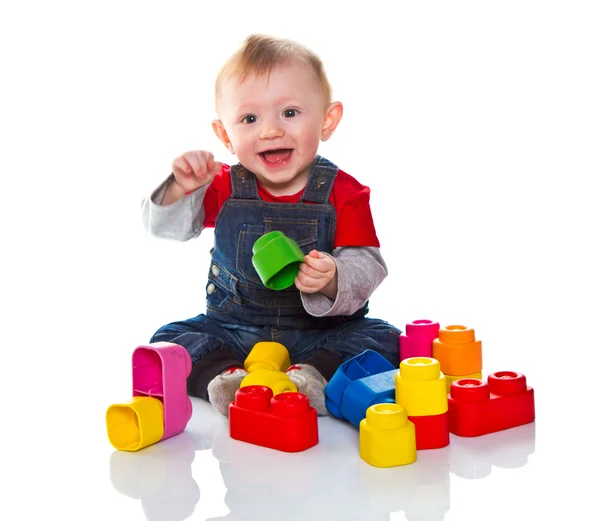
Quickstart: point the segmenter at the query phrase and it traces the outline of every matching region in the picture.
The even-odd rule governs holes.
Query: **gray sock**
[[[216,377],[209,383],[207,388],[209,401],[215,409],[225,416],[228,416],[229,406],[234,400],[236,391],[238,390],[243,379],[249,373],[242,368],[238,368],[233,371],[226,371]]]
[[[330,415],[325,404],[325,396],[324,389],[327,382],[317,369],[310,365],[306,364],[297,364],[290,367],[286,372],[291,380],[297,387],[299,392],[307,396],[311,406],[315,408],[319,416],[325,416]]]

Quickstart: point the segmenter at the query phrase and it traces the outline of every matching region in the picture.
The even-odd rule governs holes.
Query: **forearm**
[[[177,196],[177,188],[171,188],[175,184],[172,174],[148,197],[142,201],[142,219],[144,227],[150,234],[157,237],[185,241],[197,236],[202,232],[205,215],[203,201],[208,185],[197,190],[191,194],[180,197],[169,203],[167,197]]]
[[[327,288],[327,293],[322,292],[311,294],[301,292],[301,296],[304,307],[309,314],[319,317],[323,316],[350,315],[363,307],[375,290],[386,277],[388,273],[386,265],[379,248],[371,247],[342,247],[334,250],[331,255],[336,263],[335,292],[333,286]]]

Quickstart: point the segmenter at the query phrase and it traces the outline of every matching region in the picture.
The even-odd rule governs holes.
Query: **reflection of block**
[[[332,415],[343,420],[343,415],[341,410],[344,394],[349,384],[356,380],[395,369],[395,367],[385,358],[374,350],[366,350],[341,364],[327,384],[325,388],[326,404],[327,408]]]
[[[281,344],[277,342],[257,342],[249,353],[244,362],[244,367],[249,373],[259,369],[268,369],[276,371],[284,371],[288,369],[290,365],[290,359],[288,350]]]
[[[230,436],[234,439],[286,452],[297,452],[305,450],[318,443],[318,432],[317,413],[315,409],[310,407],[308,399],[304,394],[289,392],[283,393],[273,396],[273,392],[270,388],[263,386],[249,386],[238,389],[236,393],[235,400],[229,407]]]
[[[399,336],[400,362],[406,358],[419,357],[432,357],[432,341],[437,338],[440,326],[438,322],[433,322],[429,320],[416,320],[406,325],[406,333]]]
[[[341,411],[342,416],[357,428],[359,427],[361,420],[365,418],[367,410],[370,406],[381,403],[395,403],[395,375],[398,370],[393,368],[393,370],[380,373],[356,380],[350,383],[347,387],[342,400]]]
[[[480,370],[479,372],[473,373],[468,375],[456,376],[445,374],[446,378],[447,386],[447,391],[449,394],[451,384],[456,380],[468,378],[469,379],[482,379],[482,373]]]
[[[433,341],[432,348],[432,357],[439,360],[442,372],[447,375],[466,375],[476,373],[482,370],[482,350],[481,341],[475,340],[475,334],[473,329],[462,325],[452,325],[439,329],[438,338]]]
[[[245,376],[240,385],[240,387],[245,387],[255,385],[264,386],[268,387],[272,390],[274,395],[277,395],[284,392],[297,392],[298,390],[295,384],[290,379],[287,373],[279,371],[267,369],[257,369]]]
[[[360,423],[360,457],[372,466],[379,467],[391,467],[413,463],[417,457],[414,425],[409,421],[405,409],[396,404],[376,404],[367,409],[365,418]]]
[[[527,385],[525,376],[519,372],[503,371],[490,374],[486,382],[478,379],[464,379],[455,381],[451,386],[450,394],[448,398],[449,412],[448,410],[450,432],[457,435],[470,437],[479,436],[529,423],[535,421],[534,394],[533,389]]]

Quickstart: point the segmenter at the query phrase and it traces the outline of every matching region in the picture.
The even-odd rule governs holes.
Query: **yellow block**
[[[137,396],[123,403],[111,405],[106,412],[106,419],[107,431],[110,443],[117,449],[123,451],[137,451],[161,440],[164,433],[164,415],[163,404],[159,399],[143,396]]]
[[[445,374],[446,378],[447,386],[447,391],[449,394],[451,384],[455,381],[464,378],[478,379],[482,380],[482,372],[480,371],[478,372],[461,376],[453,376]]]
[[[421,357],[406,358],[401,362],[399,370],[395,375],[396,403],[400,405],[406,409],[408,416],[426,416],[444,414],[448,409],[446,376],[440,371],[440,364],[435,358]]]
[[[239,386],[242,387],[253,385],[259,385],[271,388],[274,396],[284,392],[298,392],[296,385],[290,380],[288,375],[284,372],[266,369],[260,369],[250,372],[247,376],[246,375]]]
[[[282,344],[275,342],[257,342],[254,346],[244,361],[244,367],[249,373],[261,369],[268,369],[278,371],[286,371],[290,366],[290,359],[288,350]]]
[[[414,424],[408,420],[407,411],[402,407],[396,404],[383,403],[370,406],[366,412],[366,416],[360,423],[359,431],[360,441],[360,457],[369,464],[376,467],[391,467],[413,463],[417,457],[415,431]]]

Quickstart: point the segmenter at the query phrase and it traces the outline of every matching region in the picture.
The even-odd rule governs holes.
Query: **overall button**
[[[326,182],[327,178],[328,177],[324,174],[318,174],[316,178],[317,185],[320,187]]]
[[[212,266],[211,270],[213,275],[216,277],[218,277],[220,273],[219,267],[216,265],[212,265]]]
[[[210,296],[216,289],[215,285],[211,283],[211,285],[210,283],[207,288],[207,292]]]

